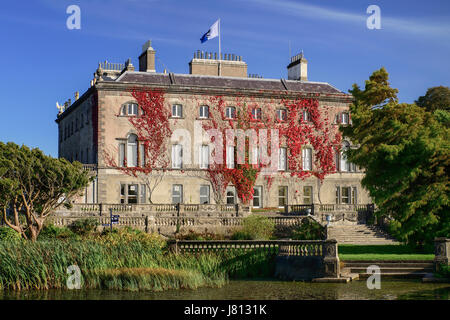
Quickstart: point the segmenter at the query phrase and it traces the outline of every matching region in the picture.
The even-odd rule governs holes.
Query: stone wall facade
[[[141,179],[127,175],[113,167],[105,160],[108,155],[119,161],[119,142],[137,132],[126,115],[121,115],[121,108],[128,103],[136,103],[131,94],[132,88],[161,89],[165,92],[165,102],[168,108],[175,104],[183,105],[182,117],[168,119],[172,130],[182,129],[188,132],[192,138],[190,142],[192,153],[190,159],[183,159],[186,164],[180,169],[173,169],[165,172],[162,181],[155,190],[152,196],[152,203],[173,203],[172,194],[174,185],[182,185],[182,202],[188,204],[200,204],[200,186],[210,184],[202,178],[204,172],[199,168],[196,151],[199,144],[210,144],[205,134],[198,142],[196,128],[201,128],[203,120],[199,118],[199,106],[208,104],[210,98],[218,95],[223,96],[227,104],[233,105],[238,96],[263,105],[268,103],[281,106],[282,98],[292,98],[302,95],[319,99],[319,110],[331,110],[329,115],[332,120],[347,111],[352,97],[341,92],[327,84],[304,81],[255,79],[236,78],[236,85],[231,84],[229,79],[221,77],[201,78],[185,75],[161,74],[131,71],[129,68],[116,78],[98,75],[92,87],[61,114],[57,118],[59,129],[59,156],[91,165],[90,169],[97,179],[87,188],[84,195],[78,199],[77,203],[128,203],[131,198],[128,194],[130,186],[136,189],[137,196],[131,199],[137,203],[148,203],[148,193]],[[364,173],[356,168],[351,172],[338,171],[329,175],[321,182],[314,176],[303,180],[290,177],[288,172],[276,176],[270,186],[261,175],[254,184],[261,189],[258,207],[280,207],[280,198],[286,198],[288,204],[318,203],[325,204],[345,203],[358,204],[371,204],[371,199],[360,183]],[[167,155],[170,159],[171,145],[180,141],[180,137],[172,137],[168,142]],[[280,187],[287,187],[287,196],[280,195]],[[338,123],[332,123],[330,130],[337,130]],[[209,203],[214,203],[211,187]],[[243,61],[228,61],[234,64],[243,64]],[[223,81],[223,85],[212,85],[218,81]],[[234,202],[239,202],[235,191]],[[345,188],[345,200],[342,192]],[[305,194],[312,190],[312,195]],[[292,90],[281,90],[284,87]]]

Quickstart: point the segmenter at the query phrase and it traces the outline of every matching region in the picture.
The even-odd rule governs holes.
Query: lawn
[[[405,245],[350,245],[342,244],[338,246],[338,251],[340,260],[378,260],[398,260],[402,261],[407,260],[434,260],[434,253],[430,252],[414,250],[413,248]]]

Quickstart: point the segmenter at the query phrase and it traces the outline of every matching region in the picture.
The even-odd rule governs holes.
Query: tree
[[[434,112],[435,110],[439,110],[450,111],[450,88],[443,86],[439,86],[435,87],[429,88],[424,96],[421,96],[414,102],[419,106],[423,108],[429,112]]]
[[[342,127],[341,130],[344,136],[349,137],[358,148],[347,150],[348,160],[365,169],[365,176],[362,180],[362,185],[366,187],[379,209],[378,215],[391,217],[391,230],[398,239],[419,246],[431,244],[434,237],[450,235],[450,226],[448,190],[449,144],[449,129],[437,116],[414,104],[398,103],[397,90],[390,87],[386,70],[383,68],[373,73],[362,91],[355,83],[350,91],[354,97],[354,101],[350,108],[352,119],[352,126]]]
[[[0,142],[0,208],[2,212],[4,223],[27,239],[36,240],[43,227],[46,218],[56,209],[62,205],[69,205],[72,198],[81,193],[81,190],[87,186],[90,180],[89,175],[78,162],[71,163],[64,159],[57,159],[44,155],[42,151],[36,148],[32,150],[25,146],[19,146],[11,142],[5,144]]]

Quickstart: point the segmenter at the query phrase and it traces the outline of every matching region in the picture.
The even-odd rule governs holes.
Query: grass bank
[[[434,260],[434,252],[419,251],[408,246],[404,245],[360,245],[340,244],[338,248],[339,257],[341,261],[362,260],[397,260],[401,261],[410,260]]]
[[[273,271],[273,258],[262,252],[205,253],[196,255],[175,255],[168,250],[166,243],[155,236],[144,234],[136,235],[121,231],[115,234],[81,240],[67,239],[53,239],[41,240],[34,243],[27,241],[0,241],[0,289],[22,290],[27,289],[67,289],[67,268],[72,265],[79,266],[82,276],[81,286],[86,289],[151,290],[155,291],[184,288],[193,289],[200,287],[221,287],[231,278],[263,277],[271,275]]]

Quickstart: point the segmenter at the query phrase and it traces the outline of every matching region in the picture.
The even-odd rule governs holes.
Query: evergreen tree
[[[57,208],[62,205],[70,205],[70,200],[78,194],[88,185],[90,179],[88,174],[78,162],[71,163],[64,159],[57,159],[44,155],[42,151],[36,148],[32,150],[25,146],[19,146],[11,142],[5,144],[0,142],[0,208],[4,223],[27,239],[36,240],[43,227],[46,218]]]
[[[354,101],[350,108],[353,125],[341,128],[343,135],[351,139],[357,147],[348,151],[348,160],[366,169],[362,184],[366,188],[379,209],[377,215],[391,217],[391,230],[398,239],[412,244],[421,246],[432,243],[435,237],[450,235],[450,221],[448,191],[449,185],[448,179],[449,155],[449,130],[448,125],[449,114],[445,111],[432,113],[414,104],[398,103],[397,90],[390,87],[386,70],[382,68],[373,73],[362,89],[355,84],[350,92],[354,97]]]

